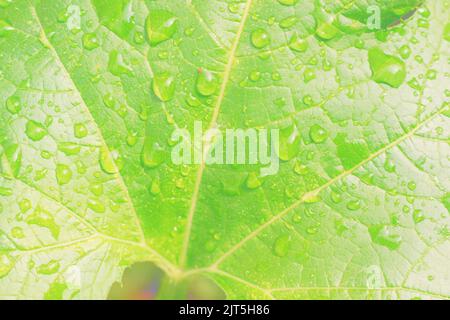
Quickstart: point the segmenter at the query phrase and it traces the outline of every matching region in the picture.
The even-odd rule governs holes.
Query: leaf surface
[[[448,267],[450,257],[449,220],[449,27],[450,3],[446,1],[343,1],[339,2],[280,0],[212,1],[72,0],[0,1],[0,203],[0,298],[35,298],[40,299],[105,298],[113,282],[119,280],[124,269],[138,261],[153,261],[175,282],[196,274],[212,278],[230,298],[332,299],[369,298],[448,298],[450,294]],[[175,165],[170,159],[172,132],[183,127],[193,134],[195,121],[202,121],[205,131],[209,128],[280,128],[280,170],[276,175],[261,177],[259,165]],[[380,30],[369,29],[367,8],[377,4],[381,14]]]

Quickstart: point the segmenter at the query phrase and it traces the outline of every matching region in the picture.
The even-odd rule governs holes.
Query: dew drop
[[[1,19],[0,20],[0,38],[3,37],[7,36],[13,29],[14,31],[14,29],[10,24],[5,21]]]
[[[443,37],[446,41],[450,42],[450,23],[448,23],[445,27],[443,35]]]
[[[333,24],[326,22],[324,22],[320,24],[316,30],[316,35],[320,38],[324,40],[330,40],[334,38],[338,35],[339,31]]]
[[[82,39],[83,47],[88,50],[93,50],[99,47],[100,44],[97,35],[94,33],[87,33],[83,35]]]
[[[88,135],[88,131],[85,125],[81,123],[78,123],[74,125],[74,136],[79,139],[81,139],[87,136]]]
[[[289,16],[291,17],[284,18],[284,19],[280,21],[280,27],[284,29],[288,29],[292,27],[298,22],[298,18],[295,16]]]
[[[305,52],[308,48],[308,44],[305,40],[301,39],[298,35],[294,35],[290,38],[288,46],[292,50],[298,52]]]
[[[252,189],[256,189],[259,188],[262,184],[261,180],[259,179],[257,174],[253,172],[251,172],[248,176],[246,182],[246,183],[247,188],[254,190]]]
[[[14,266],[14,262],[12,258],[8,255],[6,254],[0,253],[0,279],[8,275],[13,268]]]
[[[278,0],[279,3],[286,6],[292,6],[298,3],[298,0]]]
[[[60,267],[60,263],[56,260],[52,260],[45,264],[40,265],[37,269],[37,273],[46,275],[50,275],[55,273],[58,272],[58,271]]]
[[[276,239],[273,248],[274,254],[279,257],[283,257],[287,255],[288,252],[291,244],[291,240],[290,236],[286,235],[282,235]]]
[[[160,185],[160,180],[158,179],[153,179],[151,184],[150,187],[150,193],[153,195],[157,195],[161,192]]]
[[[218,83],[217,79],[213,73],[207,70],[202,69],[198,74],[196,84],[197,91],[203,96],[209,96],[213,95],[216,91],[218,87]]]
[[[124,55],[116,50],[115,50],[110,53],[109,58],[108,67],[108,71],[112,73],[112,74],[116,76],[120,76],[125,74],[129,74],[132,72],[132,68],[128,65],[125,62]]]
[[[27,122],[26,127],[26,134],[31,140],[35,141],[39,141],[43,139],[47,134],[47,130],[46,129],[42,124],[32,120],[31,120]]]
[[[163,72],[163,73],[156,74],[153,80],[153,91],[154,93],[161,101],[166,102],[172,100],[174,96],[175,92],[175,78],[167,72]]]
[[[280,139],[279,154],[279,158],[284,161],[288,161],[296,157],[300,150],[301,137],[296,126],[295,125],[291,125],[287,127],[280,130]]]
[[[166,160],[167,156],[167,152],[157,143],[152,143],[148,141],[147,140],[144,144],[143,149],[141,155],[141,159],[143,166],[151,169],[154,168],[158,167],[160,165]]]
[[[168,11],[164,10],[152,10],[146,20],[146,31],[150,45],[155,46],[159,44],[172,38],[178,29],[177,18],[174,14]]]
[[[4,187],[0,187],[0,196],[10,196],[14,193],[13,192],[11,188]]]
[[[6,107],[8,111],[12,114],[17,114],[20,112],[21,108],[21,103],[19,98],[15,96],[10,96],[6,101]]]
[[[322,143],[327,140],[328,136],[328,132],[320,126],[316,124],[311,127],[310,130],[309,134],[312,141],[317,144]]]
[[[262,29],[256,29],[258,30],[254,30],[251,35],[251,41],[253,45],[254,46],[259,49],[263,48],[269,45],[270,43],[270,37],[266,30]]]
[[[406,77],[406,67],[404,62],[397,57],[385,54],[383,51],[377,48],[374,48],[369,51],[369,62],[372,72],[372,76],[373,80],[379,83],[387,84],[392,87],[396,88],[400,87],[403,83]]]
[[[59,185],[63,185],[67,184],[71,181],[72,177],[72,172],[70,168],[66,165],[62,164],[58,164],[56,168],[56,175],[57,181]]]
[[[89,199],[88,202],[88,208],[97,213],[104,213],[106,210],[105,206],[101,201],[94,199]]]
[[[399,235],[394,233],[392,229],[388,226],[384,225],[373,226],[369,227],[369,232],[373,242],[386,247],[392,250],[397,250],[400,246],[403,238]]]
[[[359,200],[352,200],[347,203],[347,209],[352,210],[350,211],[355,211],[360,209],[361,207],[361,201]]]
[[[102,147],[100,151],[100,153],[99,162],[102,169],[105,173],[112,174],[116,173],[122,169],[124,163],[118,151],[114,150],[109,151],[107,147]]]

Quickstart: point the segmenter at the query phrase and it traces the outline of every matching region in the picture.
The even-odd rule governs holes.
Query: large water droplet
[[[204,96],[209,96],[213,95],[216,91],[218,87],[218,83],[217,79],[213,73],[207,70],[202,69],[198,74],[197,78],[196,87],[199,93]]]
[[[373,242],[386,247],[391,250],[395,250],[399,248],[401,244],[402,240],[402,236],[395,234],[391,227],[384,225],[379,225],[377,226],[373,226],[369,227],[369,232]]]
[[[328,132],[320,126],[316,124],[311,127],[310,130],[309,134],[311,139],[314,143],[323,143],[328,137]]]
[[[75,143],[69,142],[64,142],[59,144],[58,145],[58,150],[64,153],[65,155],[69,156],[78,155],[81,150],[81,146]]]
[[[339,28],[338,30],[333,24],[327,22],[323,22],[317,27],[316,31],[316,35],[320,38],[324,40],[330,40],[337,36],[339,32]]]
[[[270,37],[266,30],[262,29],[256,29],[258,30],[254,30],[251,35],[251,41],[254,46],[259,49],[263,48],[269,45],[270,43]]]
[[[19,113],[21,109],[21,105],[20,98],[15,96],[10,96],[6,101],[6,107],[8,111],[12,114],[17,114]]]
[[[406,77],[406,67],[404,62],[400,59],[394,56],[388,55],[378,48],[374,48],[369,51],[369,62],[372,72],[372,76],[373,80],[379,83],[387,84],[392,87],[397,88],[401,86],[404,81]]]
[[[178,28],[177,20],[176,16],[172,13],[168,11],[164,10],[151,10],[149,15],[146,20],[146,31],[150,45],[155,46],[162,42],[163,42],[172,38],[176,32]]]
[[[262,184],[261,180],[259,179],[257,174],[253,172],[250,172],[248,176],[246,182],[246,184],[247,188],[251,189],[255,189],[259,188]]]
[[[156,96],[162,101],[165,102],[169,101],[174,98],[175,88],[175,80],[173,76],[166,72],[162,72],[164,73],[157,74],[154,76],[153,83],[153,91]]]
[[[281,23],[279,24],[281,28],[287,29],[292,27],[299,21],[297,17],[295,16],[292,16],[285,18],[279,22]]]
[[[47,134],[47,130],[42,124],[32,120],[31,120],[27,122],[26,127],[26,134],[31,140],[35,141],[39,141],[43,139]]]

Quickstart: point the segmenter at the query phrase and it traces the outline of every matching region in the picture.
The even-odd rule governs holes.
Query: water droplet
[[[404,81],[406,77],[406,67],[404,62],[397,57],[385,54],[383,51],[377,48],[374,48],[369,51],[369,62],[372,72],[372,76],[373,80],[379,83],[387,84],[392,87],[397,88],[401,86]]]
[[[334,38],[338,35],[339,31],[332,23],[324,22],[317,27],[316,31],[316,35],[320,38],[324,40],[330,40]]]
[[[416,188],[417,187],[415,182],[414,181],[410,181],[407,185],[407,186],[409,190],[414,191]]]
[[[60,227],[55,221],[53,216],[48,212],[44,210],[40,207],[37,207],[34,212],[27,217],[26,220],[27,223],[32,225],[36,225],[41,227],[46,228],[50,231],[54,238],[57,239],[59,236],[60,231]]]
[[[21,239],[25,238],[25,235],[23,229],[19,227],[13,227],[11,231],[11,235],[12,237],[17,239]]]
[[[259,81],[261,77],[261,73],[258,71],[252,71],[250,74],[249,79],[254,82]]]
[[[174,14],[168,11],[164,10],[151,10],[149,15],[146,20],[146,31],[150,45],[155,46],[159,44],[172,38],[178,29],[177,18]]]
[[[156,195],[160,193],[161,189],[160,188],[160,180],[158,179],[153,179],[151,184],[150,187],[150,192],[152,195]]]
[[[307,83],[314,79],[316,76],[315,72],[313,68],[306,68],[303,75],[305,83]]]
[[[352,210],[350,211],[355,211],[360,209],[361,207],[361,201],[359,200],[352,200],[347,203],[347,209]]]
[[[0,0],[0,6],[1,8],[5,8],[9,6],[13,1],[14,0]]]
[[[87,136],[88,135],[88,131],[85,125],[81,123],[78,123],[74,125],[74,136],[79,139],[81,139]]]
[[[287,235],[283,235],[279,237],[275,241],[273,249],[274,250],[274,254],[279,257],[283,257],[286,256],[290,248],[291,243],[291,239],[290,236]]]
[[[72,172],[70,168],[66,165],[62,164],[58,164],[56,168],[56,175],[57,181],[59,185],[64,185],[70,182],[72,177]]]
[[[300,147],[301,137],[296,126],[295,125],[291,125],[287,127],[280,130],[280,139],[279,154],[279,158],[284,161],[288,161],[294,158],[300,152]]]
[[[294,51],[301,52],[305,52],[308,48],[308,43],[304,40],[302,39],[297,35],[296,34],[292,36],[289,41],[289,48]]]
[[[337,204],[341,202],[342,201],[342,197],[341,194],[340,194],[336,192],[332,191],[330,196],[332,201],[333,201],[333,203]]]
[[[19,97],[14,96],[10,96],[6,101],[6,107],[8,111],[12,114],[17,114],[20,112],[21,108],[21,103]]]
[[[397,250],[400,246],[402,241],[402,237],[394,232],[389,226],[383,225],[379,225],[377,226],[373,226],[369,227],[369,232],[373,242],[386,247],[392,250]]]
[[[251,35],[251,41],[254,46],[259,49],[263,48],[269,45],[270,43],[270,37],[268,33],[263,29],[256,29],[258,30],[254,30]]]
[[[0,253],[0,279],[4,277],[9,274],[9,272],[13,269],[14,265],[14,261],[13,260],[10,256],[6,254]]]
[[[8,33],[10,33],[14,29],[10,24],[5,21],[1,19],[0,20],[0,37],[4,37],[8,35]]]
[[[105,206],[101,201],[94,199],[89,199],[88,202],[88,208],[95,212],[100,213],[104,213],[106,210]]]
[[[414,210],[413,215],[413,219],[416,224],[417,224],[425,220],[425,217],[422,211],[418,210]]]
[[[257,174],[253,172],[250,172],[248,176],[246,182],[246,184],[247,188],[251,189],[255,189],[259,188],[262,184],[261,180],[259,179]]]
[[[146,167],[151,169],[154,168],[158,167],[160,165],[166,160],[167,156],[167,152],[157,143],[151,143],[150,141],[146,141],[144,144],[143,149],[141,154],[141,158],[142,164]]]
[[[122,169],[123,165],[124,164],[119,152],[115,150],[113,150],[109,151],[107,147],[102,147],[100,151],[100,155],[99,159],[100,165],[103,171],[109,174],[113,174],[116,173]]]
[[[196,83],[196,87],[199,93],[204,96],[209,96],[213,95],[216,91],[218,87],[218,83],[217,79],[213,73],[207,70],[202,69],[198,74]]]
[[[296,16],[292,16],[282,19],[279,24],[281,28],[286,29],[293,27],[299,20]]]
[[[0,187],[0,196],[10,196],[14,193],[13,192],[11,188],[4,187]]]
[[[58,271],[60,267],[60,263],[56,260],[52,260],[47,263],[48,264],[43,264],[38,267],[37,270],[37,271],[39,274],[50,275],[55,273],[58,272]]]
[[[316,124],[316,125],[311,126],[309,134],[311,139],[314,143],[322,143],[327,140],[328,136],[328,132],[320,126]]]
[[[130,132],[127,137],[127,141],[126,141],[128,146],[132,147],[136,145],[138,141],[138,134],[135,132]]]
[[[428,70],[426,74],[426,78],[429,80],[435,80],[437,77],[437,71],[432,69],[430,70]]]
[[[156,74],[153,80],[153,91],[154,93],[161,101],[166,102],[172,100],[174,96],[175,92],[175,80],[173,76],[166,72],[162,72],[164,73]]]
[[[132,72],[132,68],[128,65],[126,63],[123,54],[115,50],[110,53],[109,58],[108,69],[112,74],[116,76],[120,76],[125,74],[129,74]]]
[[[309,171],[308,167],[299,161],[297,161],[294,166],[294,172],[299,175],[306,175]]]
[[[408,59],[410,56],[412,52],[411,51],[410,47],[407,45],[402,45],[404,46],[400,47],[399,51],[400,55],[403,59]]]
[[[39,141],[43,139],[47,134],[47,130],[46,129],[42,124],[32,120],[31,120],[27,122],[26,127],[26,134],[31,140],[35,141]]]
[[[97,35],[94,33],[87,33],[83,35],[82,39],[83,47],[88,50],[93,50],[99,47],[100,44]]]
[[[28,199],[24,199],[20,201],[19,202],[19,206],[21,213],[25,213],[32,208],[32,204],[30,200]]]
[[[286,6],[292,6],[298,3],[298,0],[278,0],[279,3]]]
[[[446,41],[450,42],[450,23],[448,23],[445,27],[443,36]]]

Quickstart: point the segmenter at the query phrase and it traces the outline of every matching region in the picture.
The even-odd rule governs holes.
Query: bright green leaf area
[[[0,0],[0,299],[105,299],[112,284],[121,279],[124,270],[138,261],[152,261],[163,270],[172,287],[193,275],[210,278],[232,299],[375,299],[450,298],[450,231],[449,204],[450,180],[450,67],[450,0],[365,0],[343,1],[285,0]],[[206,128],[280,128],[280,171],[275,175],[260,177],[258,165],[175,165],[170,159],[173,129],[184,128],[193,133],[195,121],[202,121]],[[381,30],[365,26],[378,11]]]

